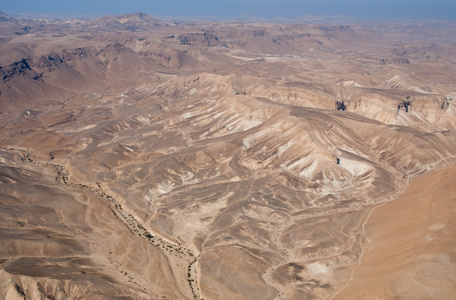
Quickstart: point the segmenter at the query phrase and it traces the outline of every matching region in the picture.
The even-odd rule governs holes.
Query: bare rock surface
[[[50,297],[151,299],[331,299],[378,297],[385,290],[390,297],[414,297],[418,292],[442,299],[454,293],[451,227],[449,193],[436,198],[449,185],[456,153],[455,127],[456,61],[453,39],[456,26],[446,22],[421,24],[369,23],[345,25],[240,23],[172,23],[141,14],[132,14],[89,21],[27,20],[5,16],[0,19],[0,183],[1,200],[0,297],[11,299]],[[419,195],[416,205],[409,204],[411,191]],[[393,275],[384,274],[381,266],[390,266]],[[378,287],[364,274],[374,274]],[[388,247],[398,250],[383,257]],[[433,283],[425,282],[432,273]],[[426,210],[433,213],[431,223]]]
[[[70,184],[61,184],[54,165],[25,164],[21,151],[2,149],[1,183],[2,246],[0,252],[2,256],[1,265],[2,269],[0,295],[1,299],[21,299],[25,296],[35,299],[48,297],[55,298],[91,298],[95,299],[116,298],[132,299],[169,298],[184,298],[186,290],[182,291],[176,286],[175,276],[169,268],[170,261],[159,250],[144,239],[137,238],[121,220],[102,197],[84,188]]]

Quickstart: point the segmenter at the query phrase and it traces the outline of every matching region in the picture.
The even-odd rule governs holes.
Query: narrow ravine
[[[273,265],[266,270],[262,275],[263,280],[270,286],[277,290],[277,295],[275,300],[282,300],[286,299],[286,293],[283,286],[275,282],[272,276],[274,271],[290,262],[292,258],[291,256],[291,252],[282,244],[281,239],[284,231],[290,227],[294,222],[294,218],[290,215],[289,218],[278,227],[274,231],[272,240],[276,246],[284,255],[283,259],[277,264]]]
[[[69,181],[69,172],[61,165],[55,163],[44,161],[36,161],[32,159],[30,151],[24,148],[4,147],[0,147],[0,149],[22,153],[21,161],[28,164],[35,165],[39,165],[52,166],[56,168],[59,180],[68,185],[73,185],[90,191],[105,199],[116,217],[126,225],[132,233],[142,238],[146,239],[149,243],[157,248],[168,257],[172,256],[186,261],[188,265],[187,280],[193,296],[193,299],[197,300],[201,299],[198,282],[198,275],[196,271],[196,266],[199,257],[194,255],[191,250],[179,244],[170,241],[164,238],[158,236],[158,234],[148,230],[139,222],[135,216],[125,211],[120,203],[113,197],[105,193],[100,187],[96,188],[88,185]]]

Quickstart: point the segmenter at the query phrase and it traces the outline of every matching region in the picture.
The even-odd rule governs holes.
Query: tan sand
[[[367,248],[360,265],[355,271],[352,279],[346,288],[336,295],[335,299],[456,299],[456,221],[455,217],[456,207],[456,185],[453,181],[456,177],[456,166],[452,166],[442,170],[423,176],[415,180],[399,198],[375,209],[366,225],[366,232]]]

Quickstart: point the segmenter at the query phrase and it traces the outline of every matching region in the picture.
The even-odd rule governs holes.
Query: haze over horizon
[[[336,17],[341,16],[364,20],[456,20],[456,2],[447,0],[439,0],[435,1],[423,0],[416,1],[406,0],[393,1],[389,0],[377,0],[373,1],[361,0],[338,0],[334,1],[324,0],[287,0],[283,1],[273,0],[224,0],[214,1],[202,0],[188,1],[180,0],[158,1],[137,0],[128,2],[117,0],[113,1],[99,0],[92,1],[84,0],[75,2],[51,0],[42,2],[27,0],[18,1],[7,0],[0,2],[0,11],[13,15],[25,15],[35,17],[76,17],[95,18],[107,15],[141,12],[160,17],[229,20],[264,19],[266,20],[299,18],[309,16],[323,16]]]

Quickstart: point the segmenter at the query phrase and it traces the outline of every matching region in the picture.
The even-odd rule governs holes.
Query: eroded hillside
[[[0,255],[3,297],[56,297],[72,296],[91,297],[242,299],[327,299],[349,293],[356,269],[367,254],[365,226],[372,209],[398,197],[416,177],[456,162],[455,108],[456,74],[452,24],[360,24],[344,25],[276,24],[210,24],[165,22],[139,13],[90,21],[57,22],[27,21],[11,18],[2,18],[1,54],[0,117],[1,166],[2,244]],[[435,26],[447,34],[432,35]],[[27,32],[18,31],[23,22],[27,22]],[[95,286],[81,287],[89,281]]]

